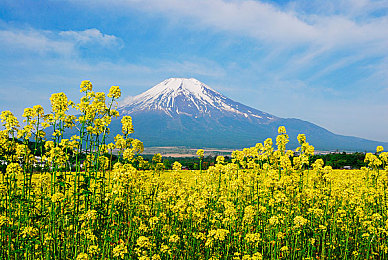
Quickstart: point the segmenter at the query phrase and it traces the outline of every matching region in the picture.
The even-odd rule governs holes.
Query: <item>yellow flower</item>
[[[91,91],[92,89],[92,84],[89,80],[85,80],[83,81],[82,81],[80,86],[81,90],[80,89],[81,94],[83,92]]]
[[[254,260],[262,260],[263,258],[262,254],[259,252],[257,252],[253,254],[251,259]]]
[[[279,126],[278,130],[278,134],[286,134],[286,130],[284,126]]]
[[[287,252],[289,250],[288,246],[284,246],[280,248],[280,251],[285,252]]]
[[[144,147],[143,143],[139,140],[137,139],[133,139],[131,142],[132,147],[135,154],[138,154],[143,152],[144,151]]]
[[[108,97],[116,99],[120,97],[121,95],[121,91],[119,87],[120,86],[112,86],[109,91],[108,95],[107,95]]]
[[[371,235],[368,233],[363,233],[361,236],[361,237],[366,238],[367,238]]]
[[[260,240],[260,234],[258,233],[248,233],[247,235],[246,233],[245,239],[247,242],[248,243],[252,243],[254,244],[259,242]]]
[[[256,213],[255,207],[251,205],[247,205],[249,206],[245,207],[244,212],[243,222],[248,224],[252,224],[254,221]]]
[[[109,143],[106,148],[112,152],[115,147],[116,146],[112,143]]]
[[[44,110],[42,106],[40,105],[35,105],[34,107],[33,105],[34,114],[39,117],[43,117],[44,115]]]
[[[150,247],[150,243],[149,238],[148,238],[144,236],[141,236],[137,239],[136,244],[136,245],[140,247],[141,248],[146,248]]]
[[[373,221],[378,221],[382,219],[382,216],[378,213],[374,213],[372,216]]]
[[[2,123],[3,121],[3,126],[5,126],[8,131],[17,129],[15,128],[18,127],[19,127],[19,123],[16,117],[9,111],[2,111],[0,116]]]
[[[171,250],[170,250],[169,246],[162,243],[160,250],[161,253],[167,253],[171,254]]]
[[[302,152],[307,155],[314,155],[314,147],[307,142],[303,142],[305,143],[302,143],[301,148]]]
[[[38,230],[35,228],[30,226],[26,226],[28,227],[25,227],[21,233],[23,237],[23,238],[30,237],[34,237],[38,235]]]
[[[267,138],[264,142],[264,148],[266,151],[270,151],[272,148],[273,143],[272,138]]]
[[[229,234],[229,231],[224,229],[220,232],[217,230],[210,230],[207,236],[207,239],[205,243],[205,247],[213,247],[215,241],[218,240],[222,241],[224,240],[227,233],[226,233],[222,231],[227,231]]]
[[[31,108],[26,108],[25,107],[24,112],[22,116],[30,119],[34,117],[35,115],[34,110]]]
[[[285,233],[280,232],[277,234],[277,238],[280,240],[284,238],[285,238],[286,234],[285,236]]]
[[[301,145],[306,142],[306,136],[303,134],[299,134],[297,137],[297,139],[300,144]]]
[[[123,240],[120,240],[117,246],[113,248],[113,255],[114,257],[118,257],[122,259],[124,259],[125,254],[129,253],[128,252],[128,250],[126,246],[125,245]]]
[[[46,233],[44,236],[44,244],[47,245],[51,244],[52,243],[55,241],[50,234]]]
[[[308,223],[308,220],[304,218],[301,216],[296,216],[293,221],[296,227],[298,227],[298,228],[303,226]]]
[[[125,149],[123,153],[123,158],[129,161],[131,161],[132,160],[134,156],[134,152],[133,149]]]
[[[52,95],[50,98],[52,109],[53,112],[55,116],[55,119],[60,119],[64,118],[66,110],[67,112],[68,110],[68,100],[66,95],[62,92],[61,93],[57,93],[53,94]]]
[[[117,118],[119,116],[119,112],[117,110],[113,109],[111,109],[110,114],[110,116]]]
[[[178,171],[182,169],[182,165],[178,162],[176,160],[173,164],[172,168],[174,171]]]
[[[115,147],[119,149],[125,149],[127,146],[126,140],[124,139],[122,135],[118,134],[117,134],[114,139],[115,143]]]
[[[217,156],[216,160],[218,164],[224,164],[225,163],[225,159],[224,156]]]
[[[202,149],[198,149],[196,153],[202,161],[203,158],[204,156],[204,150]]]
[[[87,221],[91,220],[95,220],[97,217],[97,211],[95,210],[88,210],[86,213],[81,216],[79,220],[81,221],[85,220]]]
[[[51,197],[51,201],[54,203],[61,202],[63,201],[65,197],[63,193],[58,192],[52,195],[54,196]]]
[[[10,223],[9,219],[5,216],[1,215],[0,216],[0,227],[1,227]]]
[[[16,175],[22,174],[22,169],[18,163],[11,163],[7,165],[6,172],[9,176],[18,176]]]
[[[280,222],[278,217],[276,216],[272,216],[268,221],[269,221],[269,223],[271,226],[275,226],[279,224]]]
[[[159,218],[155,216],[153,218],[152,216],[149,220],[150,226],[154,226],[159,222]]]
[[[87,253],[81,253],[77,256],[76,260],[88,260],[89,258]]]
[[[162,155],[159,153],[156,154],[155,153],[152,159],[152,161],[156,163],[160,163],[162,159]]]
[[[154,254],[151,259],[152,260],[161,260],[161,258],[159,254]]]
[[[193,233],[193,237],[199,240],[206,240],[206,235],[204,233],[200,232],[196,233]]]
[[[177,243],[179,240],[180,239],[178,235],[174,234],[175,235],[170,236],[169,241],[171,243]]]
[[[122,125],[122,131],[125,137],[130,134],[134,133],[133,125],[132,124],[132,120],[131,116],[124,116],[121,121]]]
[[[377,158],[377,156],[371,153],[367,153],[365,156],[364,162],[369,163],[367,164],[371,167],[377,167],[381,165],[382,163],[382,161]]]
[[[90,247],[89,245],[88,252],[89,254],[93,255],[97,255],[100,251],[99,247],[96,245],[91,245]]]

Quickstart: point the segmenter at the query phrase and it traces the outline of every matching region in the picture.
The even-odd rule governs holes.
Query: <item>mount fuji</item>
[[[300,133],[306,134],[308,141],[320,150],[374,151],[376,146],[384,143],[353,137],[337,135],[321,127],[309,122],[293,118],[281,118],[234,101],[209,87],[205,84],[193,78],[170,78],[160,83],[143,93],[139,95],[125,99],[118,109],[120,116],[128,115],[132,116],[135,132],[134,137],[143,141],[145,146],[182,146],[200,148],[208,147],[219,148],[231,148],[235,149],[252,146],[259,142],[263,142],[267,137],[276,138],[278,127],[282,125],[286,127],[287,133],[291,138],[287,148],[294,148],[298,145],[296,136]],[[113,120],[111,126],[111,134],[115,135],[121,131],[120,120]]]
[[[127,115],[146,112],[150,113],[163,113],[172,118],[176,118],[184,115],[194,119],[203,118],[211,118],[212,121],[220,119],[222,117],[229,117],[242,118],[259,123],[268,123],[277,119],[277,117],[268,114],[234,101],[224,96],[203,83],[195,79],[177,78],[171,78],[162,82],[145,92],[133,98],[128,99],[121,104],[120,113]]]

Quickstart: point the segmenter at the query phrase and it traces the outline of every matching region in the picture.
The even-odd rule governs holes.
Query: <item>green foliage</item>
[[[360,168],[365,166],[365,162],[364,161],[365,157],[365,153],[349,153],[344,152],[340,153],[333,153],[322,155],[316,155],[312,156],[310,161],[313,162],[317,159],[322,159],[325,163],[325,165],[332,166],[333,169],[341,169],[345,167],[343,166],[349,166],[353,169],[360,169]]]

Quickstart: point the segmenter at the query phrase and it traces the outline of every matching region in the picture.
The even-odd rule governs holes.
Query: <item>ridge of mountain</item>
[[[192,78],[188,79],[184,78],[170,78],[160,83],[141,94],[136,96],[129,100],[123,102],[120,108],[120,112],[127,115],[141,111],[153,112],[160,111],[173,118],[179,115],[187,115],[196,118],[205,116],[212,117],[228,116],[243,117],[262,123],[266,123],[277,119],[277,117],[250,107],[244,105],[228,98],[201,82]]]
[[[132,116],[135,131],[134,136],[144,142],[145,146],[173,146],[230,148],[237,149],[252,146],[259,142],[263,142],[267,138],[276,138],[278,126],[285,126],[290,139],[288,147],[292,149],[298,146],[297,135],[301,133],[306,134],[308,142],[320,150],[374,151],[377,145],[388,145],[388,143],[373,141],[355,137],[338,135],[312,123],[294,118],[281,118],[237,102],[225,96],[201,82],[192,78],[171,78],[165,80],[139,95],[125,100],[118,109],[121,116],[128,115]],[[111,126],[111,133],[120,133],[120,120],[113,120]]]

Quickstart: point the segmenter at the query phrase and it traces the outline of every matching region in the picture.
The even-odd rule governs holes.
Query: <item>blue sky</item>
[[[388,142],[388,1],[350,0],[327,1],[309,0],[294,1],[182,0],[128,0],[106,1],[101,0],[85,1],[74,0],[64,1],[26,1],[0,0],[0,110],[10,110],[20,116],[25,107],[41,104],[49,111],[49,98],[52,93],[64,92],[75,101],[79,100],[79,85],[82,80],[91,80],[96,90],[108,91],[111,85],[120,85],[124,97],[137,95],[169,77],[194,77],[232,99],[277,116],[298,118],[312,122],[339,134],[349,135]]]

